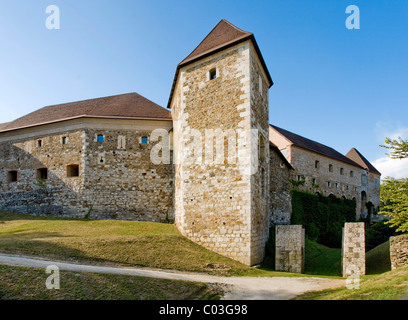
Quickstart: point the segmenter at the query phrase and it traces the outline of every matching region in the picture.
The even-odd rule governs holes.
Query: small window
[[[41,140],[37,140],[37,147],[42,147],[43,143],[43,141]]]
[[[68,165],[67,168],[67,177],[79,177],[79,165],[75,164],[71,164],[73,165]]]
[[[339,183],[335,183],[335,188],[338,189],[339,187]]]
[[[37,179],[38,180],[47,180],[48,178],[48,169],[46,168],[39,168],[41,169],[37,169],[36,173]]]
[[[63,138],[62,136],[61,142],[63,145],[67,144],[67,138],[65,135]]]
[[[141,143],[144,144],[148,144],[148,137],[142,137],[141,139]]]
[[[217,75],[216,69],[213,69],[209,71],[209,80],[213,80],[216,79]]]
[[[329,167],[329,172],[333,172],[333,165],[330,164]]]
[[[340,175],[343,175],[344,173],[344,169],[342,168],[340,168]]]
[[[350,177],[354,177],[354,172],[352,171],[350,171]]]
[[[104,136],[102,134],[98,134],[100,135],[97,135],[97,142],[99,143],[103,143],[104,141]]]
[[[317,159],[315,162],[315,169],[319,169],[320,163]]]
[[[313,178],[312,181],[312,185],[316,185],[317,183],[316,178]]]
[[[328,187],[331,187],[331,182],[330,181],[327,183]]]
[[[10,182],[17,182],[18,176],[18,172],[14,170],[10,171],[8,171],[7,176],[7,181]]]

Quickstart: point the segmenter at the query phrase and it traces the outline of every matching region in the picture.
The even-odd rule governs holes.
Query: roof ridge
[[[209,52],[211,52],[232,42],[234,42],[238,39],[253,35],[252,33],[243,30],[238,28],[228,21],[224,19],[222,19],[205,37],[190,53],[190,54],[179,63],[179,66],[186,62],[184,61],[189,61],[189,57],[211,36],[212,36],[214,31],[219,27],[221,23],[225,23],[229,26],[234,28],[238,31],[244,33],[244,35],[237,37],[237,38],[210,49],[206,50],[197,56],[200,57],[204,55]]]
[[[251,34],[252,36],[253,33],[243,30],[239,28],[227,20],[226,19],[222,19],[220,22],[224,21],[225,22],[231,26],[232,27],[236,29],[241,32],[247,33],[249,35]]]
[[[314,140],[305,137],[274,125],[270,124],[270,126],[278,131],[282,135],[290,141],[293,145],[325,156],[336,160],[351,164],[360,168],[362,168],[362,166],[353,160],[346,156],[341,153],[332,147],[326,145]],[[292,139],[284,134],[284,131],[292,135],[300,141],[292,141],[297,139]],[[304,141],[312,143],[312,145],[306,145]],[[313,143],[318,149],[323,147],[322,151],[313,147]]]

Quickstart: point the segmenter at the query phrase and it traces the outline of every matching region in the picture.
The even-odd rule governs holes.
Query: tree
[[[397,139],[393,139],[387,138],[385,140],[386,145],[379,145],[382,147],[392,150],[390,154],[389,154],[392,159],[401,159],[408,158],[408,140],[403,140],[400,136],[397,141]]]
[[[408,178],[397,179],[388,177],[383,180],[380,193],[382,204],[381,209],[379,213],[388,216],[392,219],[387,223],[391,224],[391,227],[398,227],[396,231],[404,232],[408,232]]]

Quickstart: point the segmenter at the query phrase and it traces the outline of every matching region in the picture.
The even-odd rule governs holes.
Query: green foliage
[[[41,188],[45,188],[46,186],[46,180],[44,179],[38,179],[37,182],[38,187]]]
[[[380,145],[380,146],[391,150],[391,154],[387,154],[393,159],[401,159],[408,158],[408,140],[403,140],[400,136],[397,141],[397,139],[393,139],[387,138],[385,140],[386,145]]]
[[[387,241],[388,241],[391,236],[394,236],[398,234],[396,231],[396,227],[390,227],[386,220],[382,220],[374,224],[366,229],[366,252]]]
[[[92,214],[93,209],[93,205],[92,204],[84,218],[85,219],[89,219],[91,212]]]
[[[380,194],[382,205],[379,214],[383,214],[390,217],[391,219],[388,223],[393,227],[397,227],[397,231],[408,232],[408,178],[397,179],[387,177],[389,178],[384,179],[381,187]]]
[[[327,197],[297,190],[292,190],[292,209],[291,224],[296,224],[303,225],[305,229],[306,235],[309,239],[330,247],[341,247],[342,233],[342,229],[345,222],[350,222],[355,221],[356,201],[345,199],[345,200],[335,197]]]

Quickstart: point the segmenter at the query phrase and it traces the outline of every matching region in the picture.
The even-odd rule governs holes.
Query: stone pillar
[[[363,222],[359,223],[345,223],[343,230],[342,263],[342,271],[343,277],[347,277],[353,275],[365,275],[366,270],[365,263],[365,226]]]
[[[276,244],[275,267],[275,271],[281,271],[299,273],[304,273],[305,247],[305,231],[301,225],[277,225],[276,228]]]
[[[408,234],[392,237],[390,237],[390,248],[391,268],[392,270],[396,269],[396,268],[404,265],[408,265]]]

